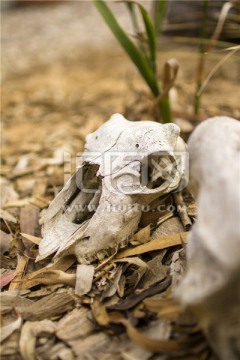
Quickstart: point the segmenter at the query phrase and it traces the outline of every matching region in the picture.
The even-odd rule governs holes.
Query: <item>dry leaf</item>
[[[20,234],[25,238],[30,241],[37,245],[39,245],[39,244],[42,239],[38,237],[28,234],[24,233],[21,232]]]
[[[74,256],[67,256],[61,259],[49,267],[40,269],[26,276],[25,277],[22,282],[22,289],[28,289],[39,284],[41,284],[42,278],[44,277],[44,273],[53,270],[60,270],[64,271],[71,267],[74,263],[76,260]]]
[[[166,278],[166,279],[162,281],[158,284],[154,286],[151,288],[144,290],[139,294],[135,295],[136,294],[131,295],[124,300],[119,303],[115,305],[108,306],[109,309],[114,310],[127,310],[132,308],[138,304],[144,299],[147,297],[160,293],[166,290],[169,286],[171,282],[170,278]]]
[[[110,285],[107,289],[103,291],[101,298],[101,300],[102,300],[108,297],[112,297],[117,291],[118,286],[122,273],[122,267],[120,266],[117,270],[115,274],[114,279],[115,280],[111,281]]]
[[[1,209],[0,210],[0,218],[8,222],[16,224],[17,222],[16,218],[11,214],[5,210]]]
[[[134,245],[136,244],[134,243],[139,244],[139,243],[141,244],[145,243],[149,241],[150,237],[151,226],[149,225],[148,225],[142,229],[132,236],[132,237],[129,242]]]
[[[124,318],[121,322],[126,327],[127,333],[131,340],[136,344],[141,347],[142,347],[147,350],[155,353],[158,352],[168,354],[175,354],[191,348],[192,344],[191,340],[184,340],[186,341],[180,340],[159,340],[151,338],[147,336],[131,325],[131,323],[125,319]]]
[[[31,280],[34,281],[34,280],[38,282],[38,284],[50,285],[63,284],[69,285],[74,287],[76,282],[76,275],[74,274],[69,274],[64,272],[60,270],[49,270],[45,268],[44,271],[41,272],[32,277]]]
[[[138,257],[130,257],[128,258],[114,259],[113,261],[114,263],[119,262],[126,262],[130,264],[136,265],[143,268],[148,268],[149,266],[149,265]]]
[[[82,296],[88,293],[91,289],[93,281],[94,272],[95,268],[93,267],[95,266],[82,264],[77,266],[76,278],[75,293],[76,295],[81,296]]]
[[[19,316],[16,320],[1,328],[0,337],[0,342],[2,342],[10,336],[13,332],[21,327],[22,323],[22,318]]]
[[[18,262],[16,270],[16,274],[10,285],[9,290],[12,290],[20,288],[21,286],[22,279],[24,275],[24,273],[27,267],[29,259],[24,255],[20,256],[19,255]]]
[[[15,276],[15,271],[8,271],[0,275],[0,287],[6,286],[7,285],[12,281]]]
[[[34,322],[26,321],[22,328],[19,344],[20,350],[21,355],[24,360],[34,360],[36,359],[35,352],[35,347],[37,338],[40,334],[44,334],[45,337],[47,333],[49,335],[50,335],[55,333],[56,327],[54,323],[52,321],[48,320],[44,320],[42,321]]]
[[[94,317],[96,321],[99,325],[104,326],[108,325],[110,321],[110,319],[106,311],[105,305],[100,302],[100,298],[98,297],[96,297],[91,305],[91,309]]]
[[[163,280],[166,276],[165,270],[162,264],[162,262],[163,254],[161,254],[156,256],[151,260],[147,263],[148,267],[147,271],[144,274],[140,281],[139,280],[138,288],[146,289],[158,283]]]
[[[134,247],[135,248],[125,250],[121,252],[116,255],[116,258],[119,259],[126,257],[143,254],[144,253],[156,250],[159,250],[178,245],[182,245],[182,241],[186,239],[187,233],[185,232],[181,232],[183,233],[175,234],[171,234],[167,236],[156,238],[152,240],[145,244]]]
[[[13,208],[18,207],[22,207],[30,204],[30,201],[34,199],[31,198],[26,198],[24,199],[12,200],[5,203],[3,207],[3,209]]]

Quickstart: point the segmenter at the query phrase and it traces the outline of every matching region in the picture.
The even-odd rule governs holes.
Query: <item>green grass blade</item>
[[[156,35],[154,27],[148,14],[144,7],[136,1],[132,2],[137,5],[141,13],[145,28],[146,34],[147,34],[148,42],[150,53],[151,62],[153,71],[155,72],[156,70],[156,50],[157,46],[156,41]]]
[[[127,1],[126,4],[127,7],[130,14],[133,26],[134,29],[136,34],[137,34],[141,31],[140,30],[137,19],[134,7],[132,3]]]
[[[147,83],[151,90],[154,95],[155,96],[159,95],[159,90],[157,82],[155,78],[153,70],[150,68],[146,58],[136,46],[126,33],[121,27],[115,18],[113,14],[109,8],[103,0],[92,0],[97,9],[104,19],[106,23],[109,27],[121,45],[133,62]]]
[[[167,0],[154,0],[153,3],[153,20],[155,31],[157,36],[159,36],[162,30],[162,27],[164,19],[166,14],[167,6]]]

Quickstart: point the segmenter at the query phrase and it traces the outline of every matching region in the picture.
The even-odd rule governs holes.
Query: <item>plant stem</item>
[[[200,33],[201,40],[199,49],[200,57],[197,72],[196,88],[195,92],[194,111],[195,115],[198,115],[200,107],[201,95],[199,95],[199,91],[202,85],[205,63],[205,48],[204,41],[207,36],[207,28],[208,18],[209,2],[208,0],[204,0],[203,7],[203,16],[201,30],[201,35]]]
[[[163,123],[171,123],[172,121],[172,114],[170,102],[168,95],[166,98],[161,101],[159,105],[160,111],[160,115],[162,119]]]

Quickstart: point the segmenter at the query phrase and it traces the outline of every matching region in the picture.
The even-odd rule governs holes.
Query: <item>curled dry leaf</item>
[[[183,351],[189,350],[196,343],[190,339],[180,340],[161,340],[155,339],[145,335],[145,334],[137,329],[138,328],[133,327],[129,321],[125,319],[122,319],[121,322],[126,328],[128,335],[133,342],[139,346],[147,350],[156,353],[157,352],[168,354],[173,354],[180,353]]]
[[[58,271],[54,276],[54,273],[52,273],[52,280],[54,280],[58,281],[60,277],[61,279],[63,276],[66,281],[70,281],[69,280],[73,282],[73,278],[67,277],[64,275],[71,275],[69,274],[62,273],[68,269],[73,265],[75,261],[75,257],[73,256],[67,256],[63,258],[62,258],[57,261],[52,265],[38,270],[30,274],[27,274],[22,281],[21,286],[22,289],[28,289],[32,287],[42,283],[46,278],[45,273],[55,270],[62,271],[60,274]]]
[[[48,336],[55,333],[56,327],[56,326],[52,321],[48,320],[41,320],[43,321],[34,322],[26,321],[22,328],[19,344],[20,350],[21,355],[24,360],[35,360],[35,348],[37,337],[41,335],[41,334],[48,335]]]
[[[59,270],[52,270],[44,269],[45,271],[40,272],[31,278],[31,281],[35,281],[35,283],[47,285],[65,284],[66,285],[75,286],[76,280],[76,275],[74,274],[69,274],[63,271]]]
[[[145,262],[138,257],[125,257],[127,258],[114,259],[113,262],[121,262],[119,263],[123,262],[124,264],[124,262],[135,265],[139,267],[147,268],[149,267],[148,263]]]
[[[99,297],[95,297],[95,298],[92,304],[91,305],[91,309],[94,317],[96,321],[99,325],[104,326],[108,325],[110,323],[110,319],[108,313],[107,313],[105,305],[102,303],[101,302]]]

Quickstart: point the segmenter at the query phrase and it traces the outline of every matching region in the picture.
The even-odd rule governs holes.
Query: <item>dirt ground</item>
[[[89,2],[72,2],[49,6],[5,9],[2,13],[2,151],[1,181],[3,188],[2,209],[15,218],[18,223],[9,221],[12,225],[11,231],[21,226],[20,232],[31,233],[35,236],[41,236],[39,225],[27,224],[23,208],[34,206],[37,213],[47,206],[57,192],[62,188],[64,181],[64,153],[70,153],[73,159],[83,149],[85,136],[93,131],[114,113],[122,113],[132,120],[151,119],[151,99],[142,80],[126,56],[115,41]],[[159,42],[159,70],[168,58],[174,57],[179,61],[180,69],[173,98],[174,120],[188,133],[196,124],[209,116],[226,115],[240,119],[240,99],[239,95],[240,64],[238,55],[232,56],[215,74],[203,93],[200,114],[197,119],[193,114],[193,104],[198,56],[197,47],[173,38],[162,38]],[[71,332],[77,331],[77,322],[69,332],[69,339],[62,330],[64,323],[57,330],[59,342],[51,337],[53,330],[46,328],[47,337],[43,337],[38,346],[38,359],[83,359],[95,345],[95,355],[91,354],[85,359],[110,359],[114,353],[114,359],[170,359],[164,355],[157,355],[153,357],[152,353],[130,345],[125,334],[113,339],[109,338],[113,328],[107,334],[92,325],[91,315],[83,307],[80,318],[85,320],[85,332],[79,335],[83,339],[80,344]],[[6,359],[21,359],[18,340],[20,335],[19,329],[2,344],[2,356]],[[219,47],[206,57],[206,75],[221,60],[225,53]],[[2,263],[2,274],[14,272],[20,255],[11,257],[8,252],[8,260]],[[31,300],[35,300],[55,292],[44,286],[38,296],[30,296]],[[22,291],[21,295],[28,297],[17,281],[9,290]],[[10,233],[5,214],[5,221],[2,221],[2,230],[6,233]],[[119,11],[120,19],[128,25],[124,12]],[[47,321],[41,316],[34,321]],[[73,318],[79,316],[70,312]],[[74,159],[71,170],[74,171]],[[30,210],[31,223],[33,214]],[[120,351],[116,352],[116,344]]]

